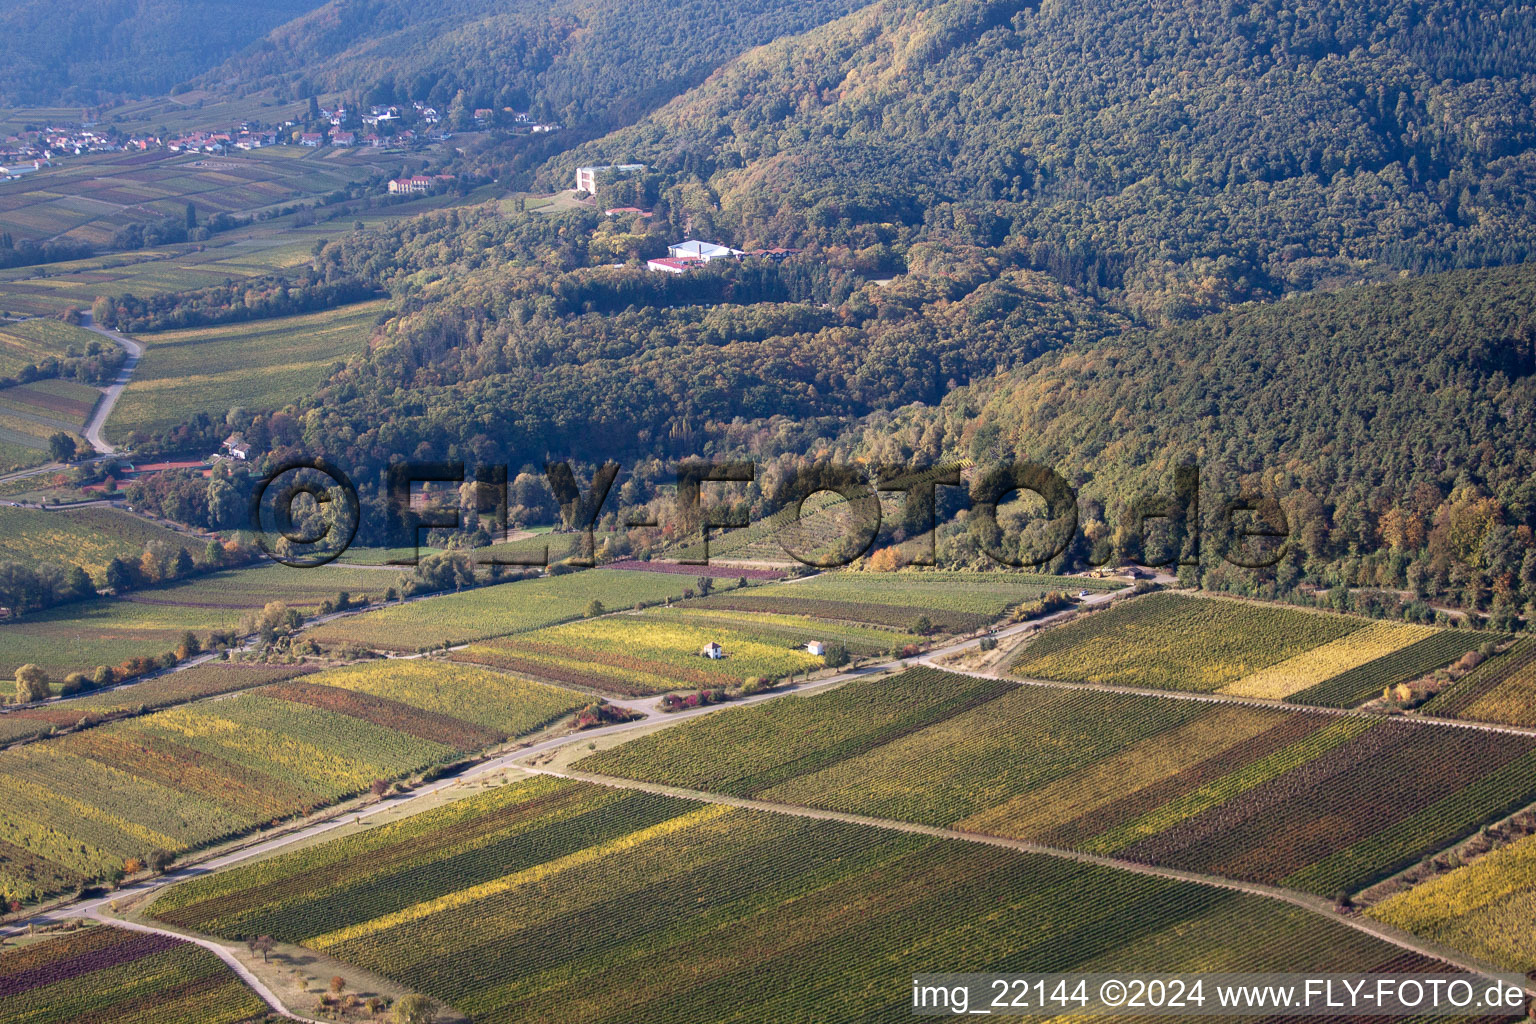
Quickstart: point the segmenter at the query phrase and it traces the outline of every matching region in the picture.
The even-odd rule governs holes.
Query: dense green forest
[[[256,45],[206,76],[210,86],[272,87],[297,97],[324,90],[357,94],[370,103],[430,102],[446,115],[482,108],[530,110],[542,119],[563,124],[583,138],[629,123],[696,85],[735,54],[786,34],[802,32],[856,9],[861,0],[793,0],[772,4],[717,4],[696,0],[538,0],[447,0],[429,5],[397,0],[334,0],[274,31]],[[544,140],[552,148],[569,144],[570,134]]]
[[[9,0],[0,7],[0,105],[96,104],[114,97],[161,94],[226,59],[273,28],[317,6],[319,0],[75,0],[62,4],[45,0]]]
[[[1222,502],[1245,494],[1278,499],[1295,542],[1286,561],[1262,576],[1221,568],[1214,552],[1205,552],[1209,584],[1245,588],[1272,582],[1284,589],[1300,581],[1401,588],[1513,613],[1536,596],[1536,269],[1525,267],[1453,273],[1258,306],[1156,331],[1135,331],[1088,348],[1058,352],[950,399],[948,449],[987,462],[1013,457],[1050,465],[1082,489],[1085,533],[1134,550],[1134,537],[1115,536],[1132,504],[1173,494],[1175,466],[1199,466],[1207,537],[1218,538]]]
[[[387,3],[330,3],[230,64],[250,86],[351,88],[373,99],[526,107],[606,135],[534,167],[524,140],[488,141],[459,155],[462,180],[526,180],[563,189],[577,163],[642,160],[646,173],[601,184],[594,209],[533,210],[519,197],[346,230],[315,247],[310,265],[260,288],[271,309],[383,291],[395,314],[309,399],[285,411],[246,409],[134,440],[141,455],[206,449],[233,427],[270,455],[325,454],[349,470],[365,492],[364,540],[385,539],[380,475],[392,461],[445,459],[537,471],[548,458],[638,466],[623,500],[652,501],[681,458],[743,454],[772,464],[771,479],[815,458],[916,463],[1035,458],[1082,487],[1082,537],[1064,558],[1140,553],[1126,511],[1169,490],[1176,465],[1200,465],[1212,538],[1223,499],[1245,492],[1279,499],[1298,538],[1285,562],[1255,575],[1208,565],[1207,584],[1242,589],[1361,584],[1413,597],[1441,597],[1510,615],[1536,596],[1536,493],[1531,488],[1534,273],[1523,268],[1536,242],[1536,9],[1469,0],[1354,5],[1095,0],[1082,4],[907,0],[696,11],[664,18],[645,4],[493,9],[466,0],[428,11]],[[263,314],[235,288],[148,300],[116,295],[97,303],[99,320],[142,327]],[[683,236],[802,251],[784,262],[751,258],[676,275],[649,273],[642,262]],[[981,564],[980,532],[962,521],[949,529],[950,558]],[[754,512],[768,512],[767,483],[742,492]],[[609,206],[644,206],[651,217],[600,215]]]
[[[1114,296],[1145,315],[1178,318],[1329,283],[1527,259],[1536,243],[1532,144],[1536,137],[1536,9],[1477,0],[1257,3],[1199,0],[1049,2],[881,0],[837,22],[753,51],[656,115],[555,161],[545,180],[559,183],[572,165],[607,157],[639,160],[700,184],[690,196],[715,229],[739,246],[900,243],[916,238],[1028,248],[1039,266],[1066,284]]]

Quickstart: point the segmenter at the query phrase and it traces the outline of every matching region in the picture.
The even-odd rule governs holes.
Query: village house
[[[222,442],[221,447],[231,458],[243,461],[248,461],[250,453],[250,445],[243,440],[242,434],[236,433],[231,435]]]
[[[300,145],[305,147],[318,148],[324,143],[324,135],[319,133],[309,133],[307,132],[300,135]]]
[[[331,141],[332,145],[340,147],[350,147],[355,145],[356,141],[356,133],[348,131],[339,131],[332,134]]]

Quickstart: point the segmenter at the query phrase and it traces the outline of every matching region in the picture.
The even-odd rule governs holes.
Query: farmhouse
[[[647,164],[621,164],[619,165],[603,165],[580,167],[576,169],[576,190],[590,193],[596,191],[598,177],[604,174],[611,173],[619,175],[626,175],[645,171]]]
[[[249,460],[250,448],[249,444],[245,443],[242,435],[237,433],[231,435],[222,442],[221,447],[232,458],[244,461]]]
[[[438,177],[430,178],[422,172],[409,178],[397,178],[389,183],[389,195],[409,195],[416,192],[432,192],[433,186],[437,186],[445,181],[453,181],[453,175],[446,175],[440,172]]]
[[[300,145],[305,147],[318,148],[323,144],[324,140],[323,134],[317,133],[301,133],[300,138]]]
[[[336,132],[332,134],[331,141],[332,144],[339,147],[350,147],[355,145],[356,141],[356,133],[348,131],[346,132]]]
[[[708,658],[712,660],[720,660],[724,658],[725,654],[723,648],[717,642],[711,641],[702,647],[699,653],[701,657]]]

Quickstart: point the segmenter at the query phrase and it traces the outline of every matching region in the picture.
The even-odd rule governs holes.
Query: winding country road
[[[101,431],[132,376],[145,349],[142,344],[118,332],[95,325],[90,312],[82,313],[81,326],[117,344],[127,352],[127,357],[115,381],[104,390],[103,397],[97,404],[92,416],[85,428],[84,437],[100,455],[114,455],[118,450],[102,437]]]

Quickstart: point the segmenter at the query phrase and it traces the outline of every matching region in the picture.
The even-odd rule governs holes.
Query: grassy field
[[[191,554],[200,556],[206,545],[203,541],[154,524],[117,509],[99,506],[72,510],[48,510],[0,507],[0,561],[12,561],[34,566],[43,563],[78,565],[90,572],[99,584],[107,564],[116,556],[136,561],[148,545],[158,543],[187,550]]]
[[[0,814],[0,897],[30,900],[119,872],[127,858],[142,858],[157,848],[177,854],[366,791],[375,780],[397,778],[501,742],[507,735],[531,730],[586,702],[581,696],[458,666],[427,663],[402,669],[388,663],[316,674],[179,706],[0,751],[0,777],[9,796]]]
[[[1536,739],[1399,722],[1039,686],[987,690],[998,683],[918,668],[893,681],[852,682],[827,695],[729,710],[590,756],[578,764],[593,771],[1016,838],[1241,879],[1289,885],[1324,895],[1356,890],[1536,799]],[[915,692],[937,711],[913,715]]]
[[[141,1024],[152,1019],[157,1024],[237,1024],[264,1016],[268,1008],[215,954],[185,941],[97,925],[0,953],[0,1019],[31,1024]]]
[[[924,616],[938,632],[964,632],[981,628],[1002,618],[1009,609],[1050,591],[1113,590],[1123,585],[1106,581],[1016,573],[977,573],[916,571],[888,573],[828,572],[808,579],[767,585],[743,591],[721,591],[699,602],[699,607],[744,612],[799,615],[822,619],[908,629]]]
[[[57,680],[72,670],[88,671],[101,664],[114,666],[133,656],[157,656],[175,647],[182,633],[189,630],[204,638],[209,631],[235,629],[245,614],[276,600],[309,614],[344,589],[355,599],[367,593],[378,597],[396,580],[391,574],[365,569],[297,569],[269,564],[247,569],[231,570],[134,593],[123,599],[106,599],[61,607],[0,626],[0,687],[10,690],[9,679],[20,664],[36,663]]]
[[[1536,972],[1536,835],[1493,852],[1455,870],[1394,895],[1370,910],[1368,916],[1521,973]]]
[[[135,431],[151,432],[181,423],[203,411],[218,420],[233,406],[254,409],[280,408],[305,396],[321,383],[332,365],[360,353],[386,304],[380,300],[312,314],[237,324],[137,335],[148,348],[107,424],[110,438],[126,438]]]
[[[176,886],[154,904],[152,914],[174,924],[228,936],[260,932],[301,943],[443,999],[481,1024],[534,1020],[644,1024],[740,1020],[803,1021],[887,1020],[909,1013],[912,961],[938,971],[1005,963],[1008,970],[1178,970],[1430,969],[1431,964],[1360,933],[1272,901],[974,844],[542,779],[520,783],[358,835]]]
[[[24,366],[33,365],[50,358],[61,358],[69,354],[71,349],[83,353],[89,342],[100,339],[90,331],[50,318],[37,318],[16,322],[0,321],[0,375],[7,376],[13,375]]]
[[[406,652],[465,643],[532,630],[581,617],[595,598],[612,610],[640,604],[660,603],[667,598],[678,598],[691,580],[672,574],[595,569],[562,575],[523,580],[422,602],[411,603],[337,621],[317,628],[311,635],[321,644],[355,644],[382,650]]]

